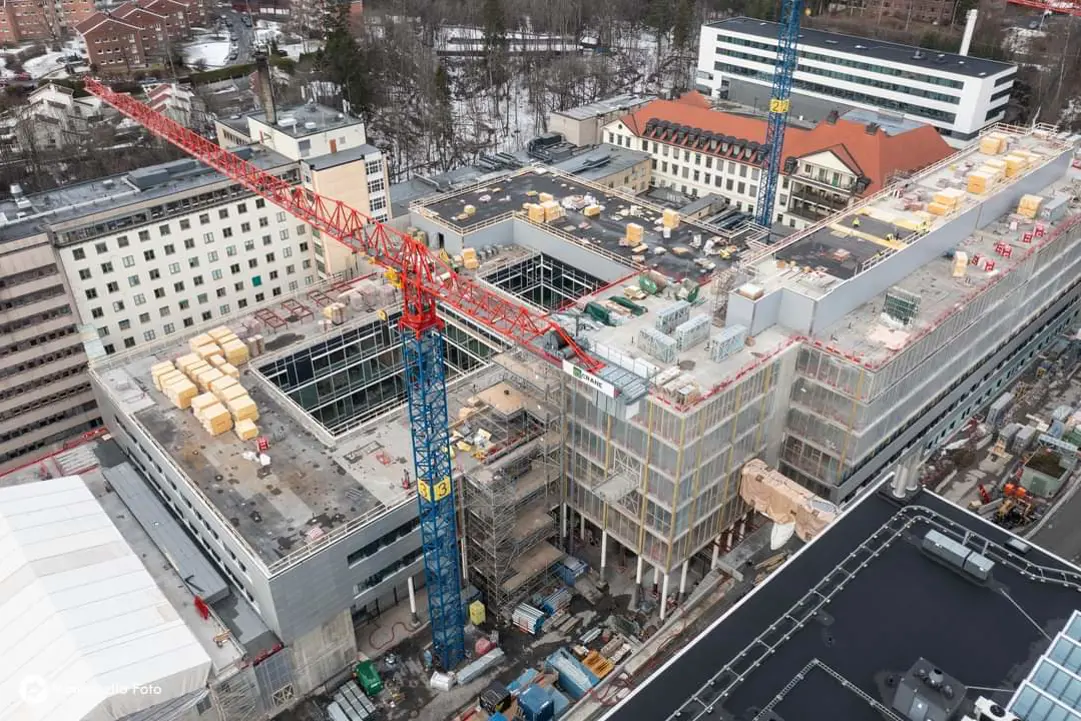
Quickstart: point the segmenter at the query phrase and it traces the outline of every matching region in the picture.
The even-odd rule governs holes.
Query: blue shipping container
[[[518,707],[525,721],[552,721],[554,714],[554,704],[547,690],[538,686],[527,688],[518,699]]]
[[[558,691],[553,689],[551,693],[551,697],[553,702],[553,718],[558,719],[567,711],[570,706],[570,702],[568,698]]]

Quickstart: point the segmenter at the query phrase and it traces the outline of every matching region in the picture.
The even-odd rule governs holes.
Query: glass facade
[[[1063,632],[1056,637],[1046,654],[1037,662],[1029,676],[1015,694],[1009,705],[1009,710],[1026,721],[1081,721],[1081,613],[1075,612]]]

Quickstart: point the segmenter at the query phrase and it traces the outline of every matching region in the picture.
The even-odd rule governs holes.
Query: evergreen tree
[[[685,50],[690,47],[695,24],[695,7],[694,0],[680,0],[676,6],[673,21],[673,44],[677,49]]]
[[[367,54],[352,35],[349,28],[348,5],[336,4],[333,10],[328,13],[324,47],[319,54],[319,63],[327,80],[341,87],[342,94],[351,104],[355,112],[370,111],[376,102],[374,87],[370,74],[370,65]]]

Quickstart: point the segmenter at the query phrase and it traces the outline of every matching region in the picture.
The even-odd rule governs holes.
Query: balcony
[[[834,214],[835,213],[821,206],[804,203],[794,198],[790,200],[787,213],[812,223],[816,223]]]
[[[833,189],[842,193],[851,194],[855,189],[855,181],[836,183],[832,182],[830,175],[825,173],[817,175],[801,170],[798,174],[792,176],[792,180],[798,183],[806,183],[816,187]]]

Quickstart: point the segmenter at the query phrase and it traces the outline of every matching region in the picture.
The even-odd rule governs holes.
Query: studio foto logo
[[[48,697],[48,684],[46,680],[39,676],[27,676],[21,682],[19,688],[20,697],[27,705],[39,705],[45,702]]]
[[[66,697],[79,694],[91,694],[99,698],[121,695],[154,696],[162,694],[162,688],[153,684],[133,685],[128,686],[116,685],[105,686],[91,685],[72,687],[59,687],[52,685],[43,677],[33,675],[24,677],[19,686],[19,695],[25,704],[35,706],[45,703],[49,699],[51,692],[59,697]]]

